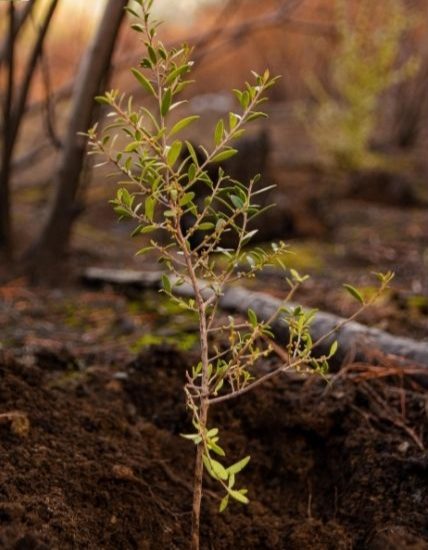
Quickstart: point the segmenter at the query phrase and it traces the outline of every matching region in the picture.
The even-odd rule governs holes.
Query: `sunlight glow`
[[[193,16],[197,9],[206,6],[221,3],[222,0],[156,0],[154,4],[154,12],[158,16],[166,20],[176,19],[180,19],[180,22],[184,22]],[[101,13],[106,0],[65,0],[65,7],[68,13],[72,12],[85,13],[92,18],[98,17]]]

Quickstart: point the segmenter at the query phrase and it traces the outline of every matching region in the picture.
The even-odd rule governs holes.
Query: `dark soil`
[[[195,358],[170,347],[150,348],[126,364],[102,366],[95,354],[84,368],[79,360],[52,352],[16,360],[10,352],[0,355],[0,412],[14,414],[0,419],[0,547],[7,549],[160,549],[187,548],[189,536],[192,472],[194,448],[178,434],[189,429],[181,388],[185,369]],[[213,410],[212,422],[219,425],[230,461],[251,453],[251,463],[241,476],[252,500],[248,506],[234,505],[222,515],[217,512],[216,486],[207,481],[208,495],[204,498],[202,535],[203,548],[210,549],[418,549],[428,549],[428,455],[420,446],[428,443],[428,400],[412,381],[402,387],[392,379],[364,381],[343,375],[328,387],[322,379],[287,377],[229,405]]]

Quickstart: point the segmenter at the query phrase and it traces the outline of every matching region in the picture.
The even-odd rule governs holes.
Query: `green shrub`
[[[327,167],[341,169],[346,171],[364,168],[372,168],[383,164],[384,160],[380,154],[373,153],[371,145],[379,118],[379,108],[386,91],[397,84],[412,77],[418,69],[418,60],[413,57],[401,62],[401,47],[405,34],[414,24],[414,18],[408,14],[401,0],[389,0],[380,6],[372,0],[359,0],[356,14],[352,12],[351,0],[336,0],[338,44],[330,67],[331,91],[327,90],[317,78],[311,77],[308,82],[317,103],[314,109],[304,109],[302,114],[308,131],[318,148]],[[381,8],[381,18],[377,16]]]

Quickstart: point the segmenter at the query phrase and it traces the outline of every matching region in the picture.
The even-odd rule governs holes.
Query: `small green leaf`
[[[167,275],[165,274],[163,274],[161,278],[162,286],[164,290],[168,293],[171,293],[172,287],[171,288],[171,283]]]
[[[157,56],[155,51],[153,47],[150,45],[147,46],[149,56],[153,64],[156,64],[157,60]]]
[[[171,89],[168,88],[165,93],[162,100],[161,107],[161,112],[162,116],[166,116],[166,115],[169,111],[171,105],[172,99],[172,94]]]
[[[228,472],[227,471],[221,463],[213,459],[210,459],[210,464],[212,469],[214,473],[218,478],[223,480],[227,480],[228,476]]]
[[[223,137],[224,131],[224,124],[223,119],[219,119],[219,121],[217,122],[215,130],[214,135],[215,144],[218,145],[221,143]]]
[[[190,70],[190,65],[187,63],[171,71],[165,81],[167,85],[171,84],[172,82]]]
[[[180,198],[179,205],[182,207],[186,205],[190,202],[192,201],[195,196],[195,193],[193,192],[187,192],[189,193],[185,193],[181,199]]]
[[[250,322],[253,327],[256,327],[258,322],[256,314],[253,309],[249,308],[247,313]]]
[[[330,348],[329,355],[331,357],[335,354],[338,348],[338,342],[336,339],[332,344]]]
[[[104,96],[96,96],[95,98],[95,102],[96,101],[100,104],[110,105],[112,103]]]
[[[145,215],[149,221],[153,221],[154,216],[154,212],[156,204],[156,199],[150,196],[146,198],[145,203]]]
[[[196,152],[192,144],[188,141],[186,141],[186,145],[190,154],[195,165],[198,166],[199,164]]]
[[[213,229],[215,227],[213,223],[209,222],[204,222],[200,224],[199,224],[197,228],[199,230],[204,231]]]
[[[209,445],[209,448],[218,455],[224,457],[225,455],[225,453],[223,449],[218,445],[215,442],[211,441]]]
[[[178,140],[176,140],[171,146],[168,152],[167,157],[167,161],[169,166],[173,166],[177,160],[180,155],[182,148],[182,142]]]
[[[227,508],[229,501],[229,495],[227,494],[221,501],[219,508],[219,511],[222,512]]]
[[[141,234],[145,234],[150,233],[156,230],[159,227],[156,225],[145,225],[141,230]]]
[[[258,229],[254,229],[254,230],[247,232],[243,238],[242,239],[242,244],[244,245],[246,244],[257,234],[259,230]]]
[[[137,32],[144,33],[145,31],[144,26],[140,24],[136,23],[131,25],[131,28]]]
[[[171,137],[185,128],[193,122],[199,119],[200,117],[196,115],[192,116],[190,116],[182,119],[175,124],[174,125],[169,133],[169,137]]]
[[[240,116],[234,113],[230,112],[229,115],[229,124],[230,130],[233,130],[236,126],[240,120]]]
[[[230,158],[238,153],[238,150],[236,149],[231,148],[221,152],[214,156],[211,160],[211,162],[215,163],[216,162],[221,162]]]
[[[138,256],[143,255],[151,250],[155,249],[154,248],[153,246],[147,246],[137,251],[136,256]]]
[[[230,496],[239,502],[244,504],[248,504],[249,503],[249,499],[243,494],[239,491],[231,490],[229,492]]]
[[[199,437],[200,437],[198,433],[194,433],[196,434],[180,434],[180,436],[186,439],[194,441]]]
[[[229,467],[227,470],[229,473],[234,475],[238,473],[245,468],[245,467],[249,462],[251,457],[250,456],[246,456],[246,457]]]
[[[348,291],[349,294],[362,304],[364,304],[364,299],[360,292],[354,287],[348,284],[343,284],[344,288]]]
[[[244,204],[241,198],[236,195],[232,195],[231,194],[230,199],[235,208],[240,209],[242,208]]]
[[[155,96],[155,91],[151,83],[150,82],[141,72],[134,68],[132,68],[131,71],[134,76],[137,80],[151,95]]]
[[[144,226],[140,225],[139,225],[132,231],[131,236],[132,237],[134,237],[142,233]]]
[[[136,151],[140,145],[140,142],[136,141],[133,141],[126,146],[124,150],[125,153],[128,153]]]

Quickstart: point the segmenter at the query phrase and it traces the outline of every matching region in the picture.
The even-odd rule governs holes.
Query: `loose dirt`
[[[192,353],[179,352],[174,347],[152,347],[125,364],[102,364],[95,354],[83,369],[80,361],[52,352],[16,360],[10,352],[0,355],[0,412],[13,414],[0,418],[0,547],[7,549],[179,549],[188,547],[194,447],[178,435],[190,429],[181,389],[185,370],[194,360]],[[319,378],[300,379],[288,376],[255,392],[251,396],[213,409],[212,423],[219,426],[230,461],[250,453],[252,460],[240,478],[249,489],[250,505],[233,504],[228,512],[219,515],[217,487],[208,480],[203,509],[202,543],[203,549],[387,549],[428,549],[428,455],[421,447],[428,442],[428,401],[425,393],[412,381],[404,383],[389,378],[365,380],[347,375],[328,385]]]

